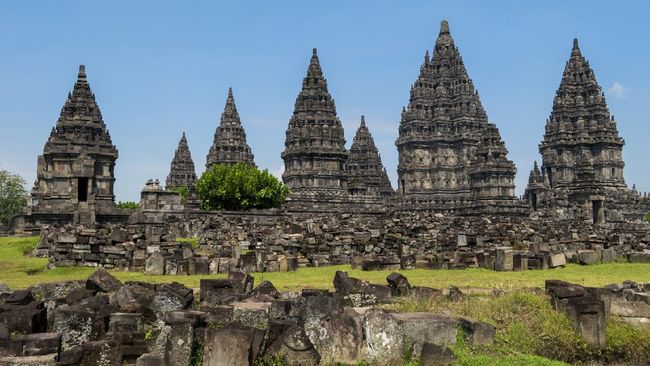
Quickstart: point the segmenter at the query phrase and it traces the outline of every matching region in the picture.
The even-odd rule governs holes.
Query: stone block
[[[167,323],[171,328],[171,331],[168,336],[165,351],[165,357],[168,366],[185,366],[190,364],[190,362],[194,340],[194,329],[192,319],[175,319],[171,322]]]
[[[53,325],[53,331],[62,335],[61,344],[63,350],[67,350],[77,346],[81,346],[89,342],[96,340],[97,335],[95,322],[96,320],[96,313],[81,306],[75,306],[63,305],[56,308],[55,317]]]
[[[513,271],[513,260],[514,260],[513,256],[514,254],[512,250],[506,247],[501,247],[496,249],[495,270],[500,271]]]
[[[601,261],[600,252],[593,250],[580,250],[577,255],[578,259],[578,263],[583,265],[587,265],[599,263]]]
[[[86,288],[100,292],[110,292],[117,291],[122,284],[122,283],[113,276],[107,271],[102,268],[99,268],[87,279],[86,284]]]
[[[146,354],[141,355],[136,361],[136,366],[160,366],[164,364],[164,357],[158,355],[146,353]]]
[[[455,358],[453,351],[446,347],[426,342],[423,344],[422,349],[420,360],[422,366],[448,366],[454,364]]]
[[[549,262],[549,267],[551,268],[555,268],[565,266],[567,262],[566,257],[564,253],[558,253],[550,255]]]
[[[475,345],[491,345],[494,343],[494,339],[496,331],[494,326],[469,318],[462,317],[458,320],[468,342]]]
[[[56,354],[52,354],[48,355],[31,356],[21,357],[0,357],[0,366],[54,366],[58,365],[57,360],[56,362],[57,356]]]
[[[269,309],[271,304],[268,302],[235,302],[231,304],[233,307],[233,316],[232,318],[233,322],[252,328],[265,329],[268,327],[269,317]]]
[[[253,330],[244,328],[242,329],[220,328],[216,329],[206,329],[204,344],[203,366],[250,366],[254,360],[254,340],[255,334]]]
[[[393,296],[405,296],[411,294],[411,286],[407,278],[399,273],[394,272],[389,275],[386,279],[391,289]]]
[[[231,279],[200,279],[200,301],[211,304],[223,304],[236,298],[242,294],[240,286]]]
[[[430,343],[442,346],[446,346],[455,344],[458,330],[458,322],[453,318],[443,315],[428,313],[393,313],[389,315],[398,323],[398,329],[406,344],[413,346],[414,357],[419,357],[424,343]]]
[[[647,252],[635,252],[629,253],[628,257],[628,261],[632,263],[650,263],[650,252],[645,251]]]
[[[22,335],[23,347],[23,356],[34,356],[54,354],[58,354],[61,349],[61,342],[62,338],[60,333],[35,333],[23,336]]]
[[[159,252],[152,252],[146,260],[145,265],[145,274],[150,275],[165,275],[165,259],[163,255]]]

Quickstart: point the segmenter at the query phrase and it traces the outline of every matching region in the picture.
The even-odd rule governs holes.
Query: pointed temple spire
[[[281,155],[285,164],[285,170],[283,174],[283,180],[291,189],[293,194],[320,192],[327,192],[335,194],[344,194],[347,190],[347,175],[345,169],[348,156],[348,152],[345,147],[345,140],[343,127],[337,115],[334,100],[328,91],[327,82],[323,75],[316,49],[313,49],[312,56],[308,67],[306,76],[302,83],[302,89],[296,99],[293,115],[290,119],[286,133],[285,148]]]
[[[92,224],[95,217],[115,209],[114,200],[114,167],[119,154],[112,142],[94,95],[88,82],[84,65],[80,65],[72,92],[68,94],[55,126],[52,130],[44,148],[43,155],[38,157],[37,170],[37,180],[32,192],[33,212],[46,213],[51,210],[58,213],[79,211],[78,222]],[[93,202],[93,205],[80,205],[86,202]],[[96,210],[92,215],[88,210]]]
[[[215,131],[213,143],[207,156],[206,168],[210,169],[213,165],[223,163],[229,164],[244,163],[255,165],[254,160],[254,156],[247,142],[246,134],[241,123],[240,117],[236,107],[233,95],[232,88],[229,88],[228,94],[221,118],[220,124]]]
[[[166,189],[185,187],[189,189],[193,188],[196,182],[197,178],[195,171],[195,167],[188,144],[185,133],[184,131],[180,140],[173,159],[171,163],[170,172],[166,180]]]
[[[435,210],[452,210],[470,199],[470,187],[469,170],[478,148],[482,135],[489,131],[490,138],[501,141],[498,129],[489,127],[488,119],[477,92],[468,74],[460,54],[451,35],[448,22],[443,20],[440,25],[440,30],[430,61],[425,55],[425,61],[421,66],[419,75],[411,89],[408,107],[402,112],[397,143],[399,157],[398,174],[399,193],[404,199],[435,203]]]
[[[623,175],[622,149],[625,142],[620,138],[616,124],[608,109],[602,89],[596,80],[594,72],[580,50],[577,39],[574,39],[570,57],[565,67],[560,84],[555,96],[551,113],[547,121],[544,138],[539,147],[542,158],[542,168],[549,181],[551,188],[565,189],[572,185],[578,173],[577,167],[582,160],[589,159],[596,163],[594,167],[595,181],[608,191],[623,191],[627,189]]]
[[[351,193],[366,193],[384,196],[390,196],[394,194],[390,181],[383,166],[380,155],[370,132],[366,125],[364,116],[362,114],[360,125],[357,130],[351,146],[349,158],[347,166],[349,175],[348,187]]]

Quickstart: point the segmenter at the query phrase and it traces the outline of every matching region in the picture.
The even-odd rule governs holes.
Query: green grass
[[[646,273],[650,273],[650,264],[636,263],[612,263],[587,266],[571,265],[553,270],[514,272],[498,272],[482,269],[450,270],[415,270],[401,271],[413,285],[443,288],[453,285],[463,288],[489,288],[510,289],[543,287],[545,279],[558,279],[589,286],[598,286],[630,280],[641,282],[649,280]],[[38,283],[47,282],[85,279],[95,269],[84,267],[64,267],[46,270],[47,259],[26,257],[38,241],[38,237],[0,237],[0,281],[13,288],[25,288]],[[306,287],[331,289],[334,275],[337,270],[347,270],[351,276],[364,279],[374,283],[386,284],[385,278],[392,271],[369,271],[353,270],[347,265],[315,268],[303,268],[295,272],[273,272],[253,274],[257,284],[263,280],[270,280],[279,290],[299,290]],[[200,278],[221,278],[225,275],[167,276],[148,276],[138,272],[112,271],[116,277],[124,281],[134,280],[158,283],[176,281],[193,288],[198,288]]]
[[[199,245],[199,238],[195,237],[193,237],[185,238],[179,237],[175,239],[178,242],[185,243],[189,243],[193,249],[197,249]]]

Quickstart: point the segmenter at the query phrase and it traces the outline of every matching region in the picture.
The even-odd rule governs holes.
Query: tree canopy
[[[0,170],[0,225],[6,226],[10,217],[15,214],[19,213],[26,205],[27,201],[28,193],[26,189],[26,181],[18,175],[4,170]]]
[[[268,208],[279,207],[284,201],[289,192],[289,188],[266,170],[261,170],[249,164],[240,163],[235,165],[217,164],[203,174],[196,184],[196,191],[203,209],[210,210],[222,209],[229,210],[244,210],[258,208]]]

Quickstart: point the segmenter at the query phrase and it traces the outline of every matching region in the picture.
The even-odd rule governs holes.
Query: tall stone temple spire
[[[214,135],[214,140],[207,156],[206,168],[209,169],[212,165],[223,163],[229,164],[242,163],[248,163],[254,165],[254,156],[246,140],[246,134],[242,126],[239,114],[236,107],[231,87],[229,89],[227,99],[221,118],[220,124],[217,128]]]
[[[578,165],[585,159],[589,159],[595,175],[592,180],[610,192],[623,191],[627,189],[623,175],[622,149],[625,141],[619,136],[614,117],[610,114],[601,88],[596,80],[594,72],[580,50],[577,39],[574,39],[571,55],[565,67],[560,85],[554,98],[552,111],[546,125],[544,138],[539,147],[542,158],[542,169],[551,188],[563,190],[570,188],[578,178],[577,173]]]
[[[347,178],[346,165],[348,157],[348,152],[345,147],[344,131],[341,122],[337,116],[334,100],[328,91],[326,80],[323,75],[316,49],[313,49],[313,54],[306,75],[302,83],[302,89],[296,99],[293,115],[290,119],[286,133],[285,148],[281,155],[285,165],[283,179],[295,195],[303,193],[325,193],[342,195],[347,193]]]
[[[196,182],[197,178],[195,171],[195,167],[188,144],[185,133],[184,131],[180,140],[173,159],[171,163],[170,172],[166,180],[166,189],[185,187],[190,189],[193,188]]]
[[[463,206],[470,197],[470,181],[469,170],[477,151],[481,136],[487,132],[491,138],[500,140],[498,129],[489,126],[488,119],[472,81],[469,77],[463,61],[451,35],[447,21],[442,21],[439,34],[431,58],[427,50],[419,76],[411,88],[409,104],[402,112],[398,138],[396,142],[399,156],[398,173],[398,192],[403,198],[417,201],[419,206],[439,210],[452,210]]]
[[[119,154],[113,143],[87,79],[84,65],[81,65],[72,92],[68,95],[57,121],[44,147],[43,154],[37,158],[37,178],[31,194],[30,208],[37,221],[44,222],[51,220],[59,222],[69,221],[88,224],[94,223],[98,215],[114,210],[114,167]],[[70,221],[60,215],[69,216]]]
[[[385,169],[382,164],[381,157],[369,130],[366,125],[364,116],[362,114],[360,125],[356,132],[350,150],[349,160],[347,166],[349,176],[348,181],[348,187],[351,193],[367,193],[385,196],[390,196],[394,194],[391,184]]]

